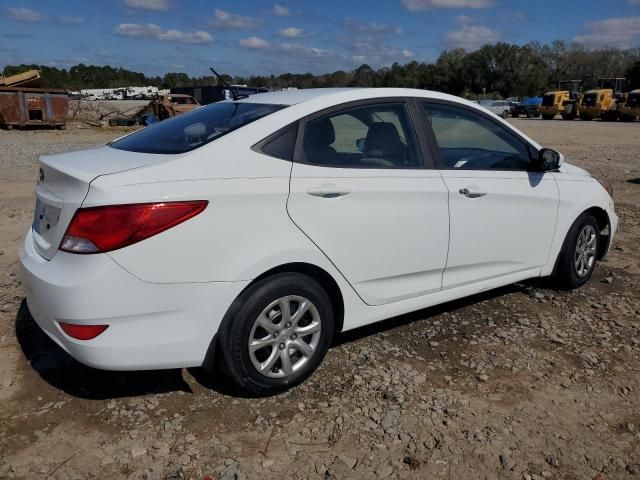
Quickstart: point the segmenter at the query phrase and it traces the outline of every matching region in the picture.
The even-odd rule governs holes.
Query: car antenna
[[[209,67],[212,72],[223,85],[226,89],[228,89],[231,94],[232,98],[234,101],[245,98],[248,98],[248,95],[243,94],[239,94],[237,93],[237,89],[233,89],[233,87],[226,82],[223,77],[216,72],[213,67]]]

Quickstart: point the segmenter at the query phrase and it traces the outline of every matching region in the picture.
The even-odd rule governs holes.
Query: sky
[[[276,2],[259,0],[0,0],[0,69],[6,64],[32,63],[67,68],[78,63],[119,66],[150,75],[161,75],[170,71],[182,71],[194,76],[209,75],[209,67],[233,75],[296,73],[325,73],[337,70],[351,70],[364,62],[376,68],[397,62],[434,61],[443,50],[461,47],[471,51],[486,43],[502,41],[519,44],[535,41],[547,43],[556,39],[581,43],[588,48],[611,46],[624,48],[640,46],[640,0],[280,0]]]

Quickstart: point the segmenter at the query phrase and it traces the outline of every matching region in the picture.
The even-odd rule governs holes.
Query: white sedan
[[[502,100],[481,100],[477,103],[484,108],[500,116],[504,119],[510,116],[511,110],[511,106],[510,102]]]
[[[543,147],[492,113],[460,98],[429,91],[405,89],[319,89],[268,93],[213,104],[152,126],[95,149],[42,157],[37,185],[35,214],[20,253],[28,307],[37,324],[60,346],[83,364],[110,370],[151,369],[221,365],[227,376],[247,391],[262,394],[280,391],[304,380],[319,366],[336,333],[533,277],[551,277],[560,288],[577,288],[589,280],[597,260],[605,257],[618,224],[610,190],[583,170],[563,162],[562,154]]]

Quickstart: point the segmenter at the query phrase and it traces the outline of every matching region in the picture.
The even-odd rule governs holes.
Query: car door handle
[[[351,192],[349,190],[331,185],[333,186],[327,186],[315,187],[308,190],[307,193],[312,196],[323,198],[337,198],[348,194]]]
[[[487,195],[488,192],[481,190],[476,187],[466,187],[459,190],[459,193],[464,196],[468,198],[478,198]]]

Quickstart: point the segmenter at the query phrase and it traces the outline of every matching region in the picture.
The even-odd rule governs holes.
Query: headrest
[[[326,118],[310,122],[307,126],[307,131],[305,134],[305,141],[310,144],[316,146],[320,145],[325,146],[331,145],[335,140],[335,130],[330,120]]]
[[[367,156],[380,158],[391,157],[400,157],[404,152],[404,145],[394,124],[387,122],[377,122],[370,125],[365,142],[365,150]]]

